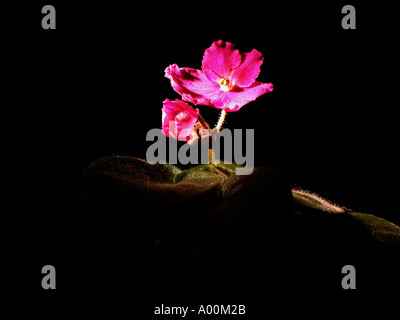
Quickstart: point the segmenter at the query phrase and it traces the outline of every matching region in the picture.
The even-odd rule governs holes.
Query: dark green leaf
[[[303,206],[322,211],[326,212],[335,213],[342,213],[346,211],[344,209],[336,205],[314,193],[305,190],[299,189],[293,189],[292,191],[293,197],[295,202]]]
[[[369,214],[355,213],[350,213],[350,215],[354,217],[358,221],[368,230],[374,240],[383,243],[391,245],[400,246],[400,227],[384,219]]]
[[[151,211],[156,214],[163,214],[152,209],[166,209],[173,206],[181,206],[182,209],[186,209],[183,202],[193,197],[206,193],[215,191],[222,185],[222,177],[218,174],[200,170],[193,170],[184,175],[176,166],[168,164],[158,164],[152,165],[144,160],[132,157],[113,156],[100,159],[93,162],[85,169],[82,185],[82,189],[84,196],[92,202],[102,206],[111,207],[139,208],[143,210]],[[174,177],[178,175],[179,182],[174,183]]]

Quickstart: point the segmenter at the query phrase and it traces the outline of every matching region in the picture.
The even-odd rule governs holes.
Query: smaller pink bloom
[[[193,130],[194,126],[197,121],[199,113],[199,109],[194,109],[184,102],[177,99],[174,101],[167,99],[163,102],[162,113],[162,131],[165,136],[170,137],[182,141],[189,141],[191,138],[191,134]]]

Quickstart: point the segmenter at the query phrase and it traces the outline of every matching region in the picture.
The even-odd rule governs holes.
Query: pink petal
[[[248,103],[255,100],[260,96],[264,94],[273,90],[273,86],[272,83],[262,83],[256,80],[251,86],[243,88],[237,87],[233,88],[229,91],[220,96],[218,100],[212,101],[213,105],[212,106],[219,109],[224,109],[228,112],[233,112],[237,111],[242,107]]]
[[[232,43],[226,42],[220,40],[213,43],[210,48],[206,49],[203,57],[202,64],[202,69],[210,81],[216,82],[222,78],[228,79],[233,69],[239,66],[242,60],[239,50],[235,49]]]
[[[260,72],[260,67],[263,62],[263,55],[257,50],[253,49],[250,53],[244,53],[244,60],[242,64],[234,70],[233,70],[231,74],[230,79],[234,84],[240,87],[248,87],[254,83]]]
[[[197,120],[197,116],[195,119],[186,113],[182,112],[175,117],[176,133],[177,131],[178,140],[185,141],[189,141],[190,139],[190,135],[192,131]]]
[[[178,99],[173,100],[175,101],[169,100],[167,97],[163,103],[164,108],[173,113],[185,112],[186,113],[191,116],[196,118],[197,119],[199,113],[199,109],[194,109],[186,103]]]
[[[199,109],[194,109],[182,101],[177,99],[174,101],[167,99],[163,102],[163,106],[162,110],[163,114],[162,125],[162,131],[167,137],[171,137],[183,141],[190,141],[190,135],[198,118],[199,113]]]
[[[194,69],[190,68],[179,68],[175,63],[166,68],[165,73],[165,77],[170,79],[173,89],[181,95],[183,100],[190,102],[196,105],[198,104],[203,105],[210,105],[210,99],[221,91],[218,83],[215,83],[209,80],[201,70]]]

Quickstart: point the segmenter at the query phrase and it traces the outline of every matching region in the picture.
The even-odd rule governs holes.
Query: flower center
[[[225,92],[229,91],[232,87],[232,85],[228,79],[222,78],[218,81],[218,82],[220,86],[220,89]]]

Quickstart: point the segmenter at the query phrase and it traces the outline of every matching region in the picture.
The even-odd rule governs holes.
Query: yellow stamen
[[[218,82],[220,86],[220,89],[225,92],[229,91],[230,90],[232,86],[229,80],[224,78],[221,78]]]

